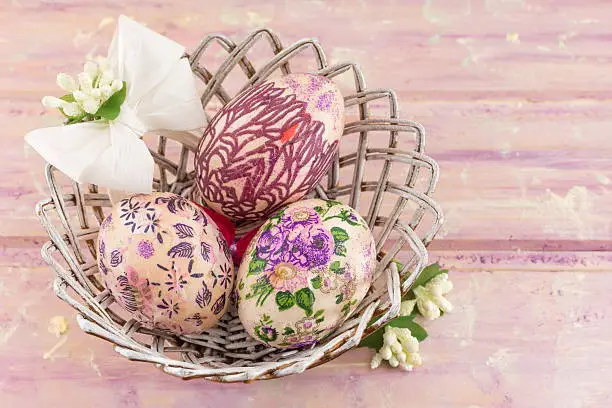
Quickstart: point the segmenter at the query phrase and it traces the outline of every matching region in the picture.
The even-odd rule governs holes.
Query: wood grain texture
[[[608,407],[612,402],[608,379],[612,373],[609,288],[612,281],[612,103],[611,3],[593,0],[558,0],[271,1],[266,3],[234,0],[198,2],[192,0],[103,2],[90,0],[6,0],[0,13],[0,116],[4,145],[0,152],[0,300],[0,400],[3,406],[118,406],[263,406],[405,406],[407,401],[416,406],[449,407]],[[207,32],[222,32],[238,40],[257,27],[266,26],[280,33],[285,43],[309,36],[318,36],[332,63],[351,59],[360,63],[369,88],[390,87],[398,93],[402,116],[422,122],[428,131],[427,152],[440,162],[442,172],[436,195],[448,218],[440,238],[432,244],[433,257],[453,270],[455,312],[428,325],[431,336],[421,347],[426,364],[409,375],[387,369],[368,371],[369,350],[358,350],[299,376],[247,385],[218,385],[199,381],[185,382],[164,375],[148,365],[131,363],[115,354],[109,344],[79,332],[70,308],[55,298],[50,287],[53,276],[38,255],[45,236],[33,214],[34,203],[46,195],[42,162],[21,140],[29,129],[57,124],[59,117],[44,111],[39,102],[42,95],[58,93],[53,78],[58,71],[78,72],[85,56],[104,53],[119,13],[130,15],[192,49]],[[47,332],[48,319],[56,315],[68,316],[71,325],[64,341]],[[220,49],[207,63],[212,68],[224,58]]]

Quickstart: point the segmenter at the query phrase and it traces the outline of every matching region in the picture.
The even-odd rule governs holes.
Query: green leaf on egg
[[[282,311],[287,310],[294,306],[295,302],[295,298],[293,294],[289,291],[280,291],[282,292],[277,292],[276,297],[276,303],[279,307],[279,311]]]
[[[306,287],[299,290],[295,293],[296,304],[305,311],[307,316],[311,316],[313,312],[312,307],[315,300],[315,296],[311,289]]]
[[[346,247],[342,244],[337,244],[335,247],[335,251],[333,252],[337,255],[341,256],[345,256],[347,252],[347,251]]]
[[[340,261],[335,261],[330,264],[330,271],[337,274],[340,274],[344,272],[343,268],[340,267]]]
[[[313,289],[319,289],[321,288],[322,280],[321,276],[317,276],[313,278],[312,277],[311,282]]]
[[[255,255],[252,259],[249,264],[249,268],[247,276],[253,275],[257,275],[264,271],[265,266],[267,265],[267,261],[258,257]]]
[[[332,227],[330,231],[336,244],[344,242],[348,240],[349,236],[347,232],[342,228],[338,227]]]
[[[283,333],[283,335],[290,335],[295,333],[295,331],[290,327],[285,327]]]
[[[317,213],[321,214],[324,214],[325,210],[320,206],[316,206],[313,208]]]
[[[324,309],[320,309],[312,316],[315,318],[317,318],[323,315],[325,311]]]
[[[114,120],[118,117],[120,112],[121,106],[125,100],[126,96],[127,88],[126,83],[127,82],[123,81],[123,85],[121,89],[110,96],[110,98],[103,103],[95,114],[97,116],[110,120]]]

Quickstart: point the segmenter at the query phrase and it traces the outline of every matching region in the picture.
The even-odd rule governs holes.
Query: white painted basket
[[[425,132],[420,124],[399,118],[397,99],[393,91],[385,89],[367,90],[360,70],[354,62],[328,66],[324,51],[316,40],[306,39],[284,48],[276,35],[267,29],[254,32],[238,45],[225,36],[217,34],[206,37],[192,54],[187,56],[194,72],[205,85],[201,101],[208,114],[212,114],[232,98],[225,86],[236,72],[244,73],[243,89],[278,73],[288,74],[293,65],[304,59],[304,51],[312,51],[316,65],[311,71],[340,81],[348,75],[355,88],[344,93],[348,117],[340,150],[326,178],[310,195],[341,201],[360,211],[375,233],[379,260],[375,274],[375,281],[367,296],[345,323],[321,344],[300,350],[280,350],[263,345],[249,337],[233,309],[228,312],[217,327],[196,336],[172,336],[160,331],[146,329],[125,314],[102,284],[97,267],[95,245],[100,224],[110,210],[110,199],[95,186],[62,182],[63,176],[49,164],[45,170],[52,197],[38,203],[36,211],[51,240],[42,247],[42,256],[57,273],[54,288],[58,296],[77,310],[77,321],[84,331],[114,343],[117,352],[131,359],[153,363],[167,373],[184,378],[202,377],[212,381],[237,382],[275,378],[298,373],[331,360],[360,343],[361,339],[398,315],[402,293],[406,293],[427,261],[426,247],[438,231],[443,221],[440,207],[430,198],[438,179],[438,164],[424,153]],[[155,190],[173,192],[199,201],[191,163],[200,137],[189,133],[166,132],[155,137],[155,146],[150,149],[157,166],[158,174],[154,181]],[[229,54],[214,74],[204,65],[205,55],[210,46],[220,47]],[[247,55],[267,39],[274,55],[257,70]],[[239,234],[248,230],[253,225],[238,225]],[[343,146],[356,146],[357,150],[343,152]],[[351,108],[355,111],[356,120],[350,121]],[[404,266],[399,271],[394,258]],[[372,111],[385,113],[373,116]],[[370,326],[373,317],[380,317]]]

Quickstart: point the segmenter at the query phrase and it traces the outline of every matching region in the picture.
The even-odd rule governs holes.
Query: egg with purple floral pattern
[[[376,259],[375,243],[370,229],[358,213],[350,207],[338,202],[315,199],[309,199],[291,204],[266,221],[251,241],[238,270],[236,294],[238,313],[243,326],[253,338],[268,345],[281,348],[297,348],[315,344],[342,324],[364,298],[372,282]]]
[[[222,108],[213,118],[204,132],[195,159],[196,180],[203,199],[209,207],[235,221],[258,221],[267,218],[283,207],[304,197],[317,185],[327,172],[338,149],[338,142],[343,133],[344,121],[344,99],[334,82],[324,76],[301,73],[295,73],[256,85],[244,91]]]
[[[198,334],[216,324],[227,309],[234,279],[234,269],[227,243],[214,222],[207,214],[195,205],[182,197],[171,193],[137,194],[118,202],[101,225],[97,245],[97,262],[102,281],[113,296],[117,304],[130,313],[132,317],[148,328],[164,330],[176,334]]]

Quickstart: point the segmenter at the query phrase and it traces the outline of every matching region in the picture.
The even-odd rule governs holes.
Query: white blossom
[[[99,57],[94,60],[87,61],[83,67],[83,72],[79,73],[76,80],[70,75],[63,73],[58,74],[57,78],[57,82],[60,87],[71,94],[75,102],[69,102],[65,100],[53,97],[45,97],[42,101],[43,105],[47,107],[60,109],[67,117],[72,118],[89,115],[90,119],[109,98],[123,88],[123,82],[115,77],[107,59]]]
[[[59,73],[56,78],[56,81],[59,86],[64,90],[68,92],[73,92],[78,89],[78,85],[75,79],[71,76],[67,74],[63,73]]]
[[[416,299],[412,299],[410,300],[406,300],[401,302],[400,309],[400,316],[406,316],[411,315],[413,311],[416,304]]]
[[[373,357],[371,363],[371,369],[378,368],[383,360],[387,360],[390,366],[395,367],[399,367],[407,371],[411,371],[414,366],[422,365],[422,361],[419,352],[419,345],[418,341],[411,333],[410,329],[385,326],[383,337],[383,345],[377,353]]]
[[[41,101],[41,102],[45,107],[52,108],[62,108],[66,103],[67,102],[59,98],[51,96],[44,96]]]
[[[416,299],[416,304],[420,312],[426,319],[431,320],[437,319],[441,314],[441,312],[448,312],[452,311],[453,305],[443,296],[452,290],[453,286],[452,282],[448,278],[448,273],[443,273],[436,276],[423,286],[418,286],[413,289]]]
[[[78,117],[82,115],[83,115],[84,111],[78,103],[74,102],[70,103],[66,103],[62,108],[63,111],[67,116],[72,117]]]

